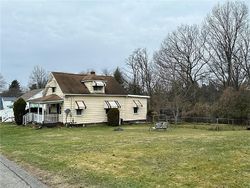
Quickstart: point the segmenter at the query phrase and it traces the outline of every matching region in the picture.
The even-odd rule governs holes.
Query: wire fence
[[[148,120],[152,122],[161,121],[167,121],[171,123],[176,123],[177,120],[177,123],[186,123],[184,122],[191,123],[198,123],[217,124],[221,124],[238,125],[245,125],[250,126],[250,119],[237,119],[227,118],[203,117],[180,117],[176,119],[172,117],[169,117],[165,115],[156,115],[152,117],[149,117]]]
[[[222,118],[206,117],[181,117],[180,120],[181,122],[185,122],[200,123],[204,123],[219,124],[223,124],[240,125],[250,125],[250,119],[238,119],[226,118]]]

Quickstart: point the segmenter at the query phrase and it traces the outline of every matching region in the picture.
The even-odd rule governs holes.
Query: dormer
[[[100,78],[100,77],[95,75],[95,72],[91,72],[90,75],[89,75],[85,77],[84,78],[81,82],[87,87],[90,93],[93,93],[104,94],[105,92],[106,81],[101,79]]]

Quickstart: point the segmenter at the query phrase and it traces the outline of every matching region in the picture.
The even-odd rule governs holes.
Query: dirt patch
[[[30,165],[30,164],[25,163],[21,162],[23,163],[19,165],[23,166],[21,167],[23,168],[32,175],[36,177],[39,180],[45,184],[49,187],[58,188],[72,188],[77,186],[75,185],[71,185],[65,182],[65,178],[55,174],[38,168]]]

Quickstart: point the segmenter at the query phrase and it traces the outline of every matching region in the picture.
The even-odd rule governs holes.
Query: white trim
[[[106,96],[115,97],[127,97],[142,98],[148,98],[149,100],[150,96],[134,95],[127,95],[111,94],[94,94],[96,93],[88,94],[72,94],[64,93],[65,96],[86,96],[101,97],[108,97]]]
[[[138,95],[133,95],[129,94],[126,96],[130,97],[141,98],[150,98],[150,96]]]
[[[32,104],[48,104],[52,103],[50,104],[54,103],[53,104],[57,103],[61,103],[65,101],[63,100],[58,100],[54,101],[36,101],[38,102],[34,101],[36,102],[31,101],[27,101],[30,102]]]

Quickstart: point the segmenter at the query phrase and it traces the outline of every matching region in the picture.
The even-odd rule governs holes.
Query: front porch
[[[28,113],[23,116],[23,124],[26,125],[33,122],[42,124],[55,123],[60,122],[59,119],[60,114],[47,114],[41,115],[43,114],[29,113]]]
[[[61,112],[63,101],[63,99],[56,95],[52,94],[52,95],[47,96],[36,99],[30,100],[28,104],[28,113],[26,113],[23,117],[23,124],[26,125],[29,123],[48,124],[56,123],[64,121],[63,120],[63,115]]]

